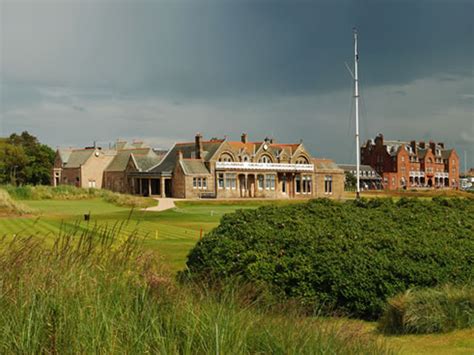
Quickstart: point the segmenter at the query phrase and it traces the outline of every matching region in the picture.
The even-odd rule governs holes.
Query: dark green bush
[[[396,203],[389,199],[360,200],[341,203],[324,200],[315,200],[304,204],[281,207],[264,207],[254,210],[243,210],[224,216],[219,227],[204,237],[188,255],[186,276],[192,279],[209,280],[239,278],[246,282],[265,285],[277,296],[298,299],[306,308],[329,312],[333,311],[367,319],[375,319],[379,317],[388,298],[415,286],[430,287],[445,283],[472,283],[474,255],[474,201],[465,199],[446,199],[438,198],[431,201],[422,201],[415,199],[402,199]]]
[[[437,288],[409,290],[388,300],[387,306],[379,322],[379,328],[382,332],[390,334],[417,333],[431,333],[448,332],[457,329],[469,328],[474,326],[474,287],[470,285],[462,287],[454,287],[450,285]]]

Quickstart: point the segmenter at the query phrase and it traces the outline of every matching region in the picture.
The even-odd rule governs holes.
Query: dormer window
[[[271,163],[271,160],[269,156],[265,155],[264,155],[259,159],[259,163],[263,163],[266,164]]]
[[[220,156],[219,161],[222,162],[232,162],[234,161],[233,157],[229,154],[228,153],[224,153]]]
[[[296,160],[296,164],[308,164],[308,160],[304,157],[300,157]]]

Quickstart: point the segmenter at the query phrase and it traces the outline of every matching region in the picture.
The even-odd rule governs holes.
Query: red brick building
[[[459,157],[454,149],[446,149],[444,143],[436,143],[432,141],[426,144],[423,140],[419,142],[413,141],[409,142],[384,140],[383,134],[379,134],[374,140],[368,140],[361,148],[361,163],[372,166],[382,178],[382,182],[384,189],[392,190],[410,188],[459,188]]]

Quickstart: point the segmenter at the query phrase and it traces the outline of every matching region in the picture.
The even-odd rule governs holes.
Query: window
[[[295,179],[296,185],[296,193],[301,193],[301,177],[300,175],[296,175]]]
[[[265,177],[265,186],[266,190],[275,190],[275,175],[269,174],[268,173]]]
[[[262,175],[258,175],[257,179],[258,181],[258,188],[259,190],[263,190],[264,186],[264,176]]]
[[[222,162],[233,162],[234,160],[232,156],[228,153],[224,153],[220,156],[219,161]]]
[[[296,164],[308,164],[308,162],[306,158],[304,157],[300,157],[296,160]]]
[[[218,176],[218,188],[220,189],[224,189],[224,175],[223,173],[219,173]]]
[[[89,188],[96,188],[96,181],[94,180],[89,180],[88,183]]]
[[[286,186],[287,180],[286,175],[283,175],[281,179],[282,185],[282,193],[286,193]]]
[[[306,176],[302,176],[302,190],[303,194],[307,194],[311,193],[311,186],[312,180],[311,176],[310,176],[304,175]]]
[[[325,194],[332,194],[332,176],[330,175],[326,175],[324,179],[325,185],[324,184],[325,190]]]
[[[405,162],[405,158],[403,155],[401,158],[402,163],[403,162]]]
[[[203,177],[193,177],[193,189],[207,189],[207,178]]]
[[[271,160],[269,156],[265,155],[264,155],[259,159],[259,163],[265,163],[263,164],[271,163]]]
[[[230,174],[226,174],[225,179],[226,189],[230,189],[235,190],[236,188],[236,174],[232,173],[228,173]]]

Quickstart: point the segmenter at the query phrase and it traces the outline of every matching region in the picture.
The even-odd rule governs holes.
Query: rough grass
[[[402,334],[413,333],[418,334],[448,332],[457,329],[469,328],[474,326],[474,285],[467,285],[463,287],[446,285],[440,288],[411,290],[390,299],[384,313],[379,322],[379,329],[384,332],[390,334]]]
[[[94,189],[92,188],[86,189],[68,185],[60,185],[55,187],[42,185],[34,186],[28,185],[15,187],[15,186],[8,185],[4,187],[14,199],[21,200],[79,200],[86,199],[101,198],[108,202],[118,206],[138,208],[144,208],[156,205],[156,201],[151,198],[116,193],[105,189]]]
[[[22,215],[32,213],[32,209],[20,202],[16,201],[12,199],[7,191],[0,189],[0,214],[13,215]]]
[[[296,313],[271,313],[244,299],[235,288],[218,293],[194,286],[190,288],[176,285],[165,271],[156,255],[142,251],[139,240],[133,233],[124,240],[115,240],[115,230],[91,228],[87,230],[78,229],[62,233],[49,248],[39,238],[3,238],[0,247],[0,281],[1,285],[0,308],[0,353],[97,353],[230,354],[268,353],[277,354],[382,354],[391,352],[384,344],[350,324],[329,325],[316,318],[302,318]]]

